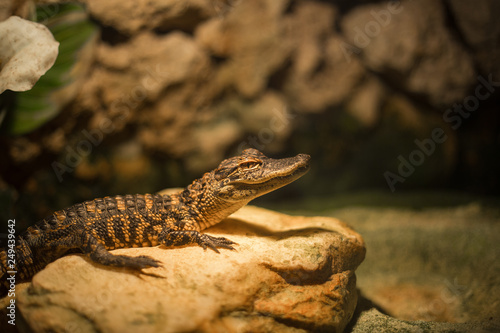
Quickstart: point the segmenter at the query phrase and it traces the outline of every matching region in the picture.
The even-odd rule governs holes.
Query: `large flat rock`
[[[138,275],[126,270],[106,267],[95,264],[82,255],[69,255],[58,260],[36,275],[29,287],[19,293],[17,303],[23,318],[34,332],[63,331],[95,332],[267,332],[342,331],[352,316],[357,302],[354,271],[365,257],[365,247],[362,237],[337,219],[321,217],[294,217],[255,207],[247,206],[218,225],[207,230],[209,234],[226,237],[238,243],[235,251],[222,249],[220,254],[194,246],[179,248],[152,247],[114,250],[114,254],[147,255],[163,262],[163,268],[150,268],[144,271],[149,274]]]

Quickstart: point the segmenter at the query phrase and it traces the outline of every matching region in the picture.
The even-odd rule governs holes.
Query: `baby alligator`
[[[81,251],[93,261],[103,265],[128,268],[139,271],[148,267],[160,267],[160,262],[150,257],[144,256],[133,257],[113,254],[108,250],[122,248],[155,246],[161,244],[168,246],[178,246],[196,243],[205,249],[208,247],[219,253],[218,248],[233,249],[234,242],[223,237],[214,237],[200,232],[205,229],[218,223],[253,199],[293,182],[308,171],[310,157],[302,153],[292,158],[276,159],[268,158],[256,149],[245,149],[241,155],[224,160],[216,169],[205,174],[179,193],[171,195],[151,194],[142,194],[106,197],[80,203],[54,213],[29,228],[15,240],[15,246],[11,245],[0,252],[0,294],[5,295],[9,289],[10,282],[7,278],[15,274],[15,282],[26,281],[48,264],[70,252]]]

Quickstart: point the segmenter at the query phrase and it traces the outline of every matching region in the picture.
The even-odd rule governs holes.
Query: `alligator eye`
[[[239,168],[244,170],[248,170],[255,169],[259,167],[261,163],[259,162],[252,161],[250,162],[244,162],[239,164]]]

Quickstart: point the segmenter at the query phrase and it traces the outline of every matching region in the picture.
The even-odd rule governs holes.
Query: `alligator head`
[[[174,196],[173,201],[188,207],[190,217],[203,229],[215,224],[256,198],[286,185],[301,177],[309,170],[310,155],[300,154],[292,158],[275,159],[269,158],[255,149],[245,149],[241,155],[226,159],[214,170],[205,174],[202,178],[196,180],[182,192]]]
[[[247,202],[255,198],[284,186],[294,181],[302,176],[309,170],[310,155],[300,154],[294,157],[279,159],[275,159],[267,157],[262,153],[255,149],[245,149],[241,155],[224,160],[213,172],[214,186],[214,194],[219,198],[223,200],[232,202],[237,201],[243,201]]]

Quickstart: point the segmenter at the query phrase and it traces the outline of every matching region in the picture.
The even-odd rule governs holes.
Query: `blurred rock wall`
[[[379,188],[394,192],[399,190],[443,187],[498,193],[500,158],[499,114],[500,96],[500,25],[498,21],[500,2],[493,0],[465,1],[457,0],[379,1],[209,0],[106,1],[84,0],[90,16],[101,28],[101,33],[93,48],[90,70],[78,96],[57,118],[31,134],[20,137],[2,137],[2,179],[20,188],[36,179],[61,184],[97,184],[108,189],[107,193],[151,191],[174,185],[181,185],[213,167],[223,158],[251,146],[275,156],[299,153],[313,154],[313,169],[303,190],[316,194],[365,188]]]

